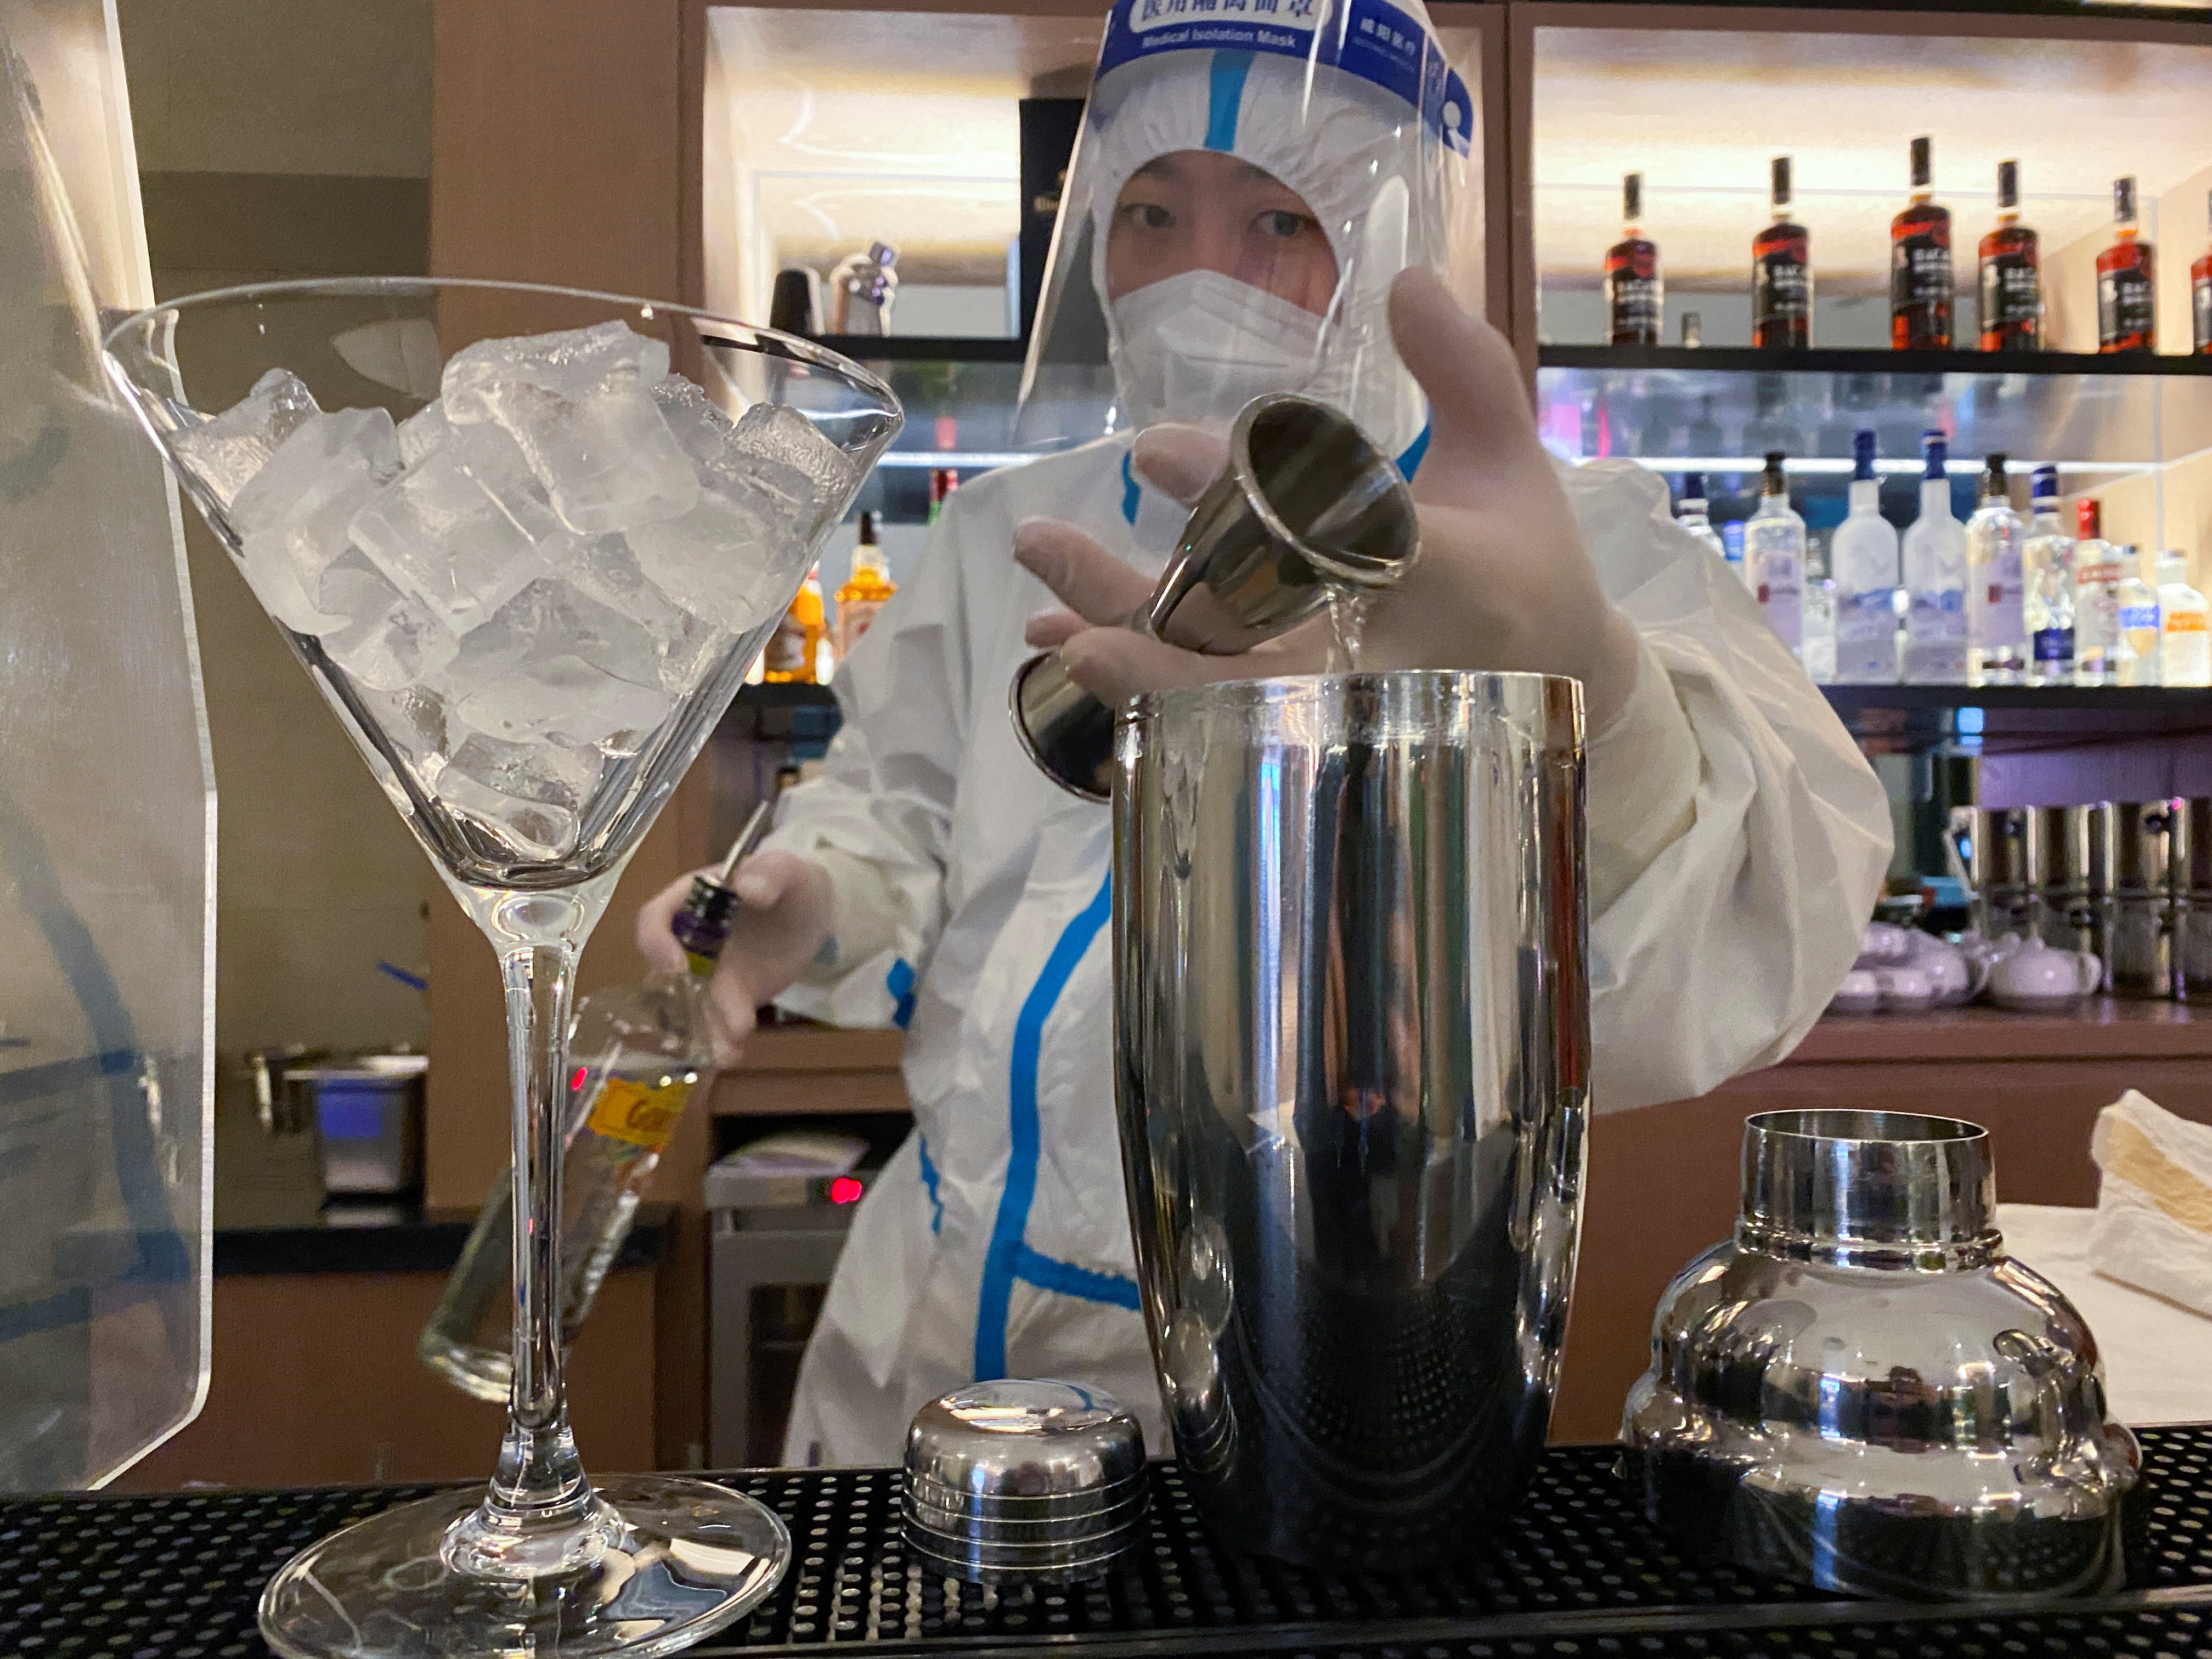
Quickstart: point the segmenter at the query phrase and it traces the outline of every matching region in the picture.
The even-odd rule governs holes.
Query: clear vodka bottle
[[[1844,684],[1894,683],[1898,676],[1898,630],[1894,601],[1900,575],[1899,532],[1881,515],[1878,483],[1874,468],[1875,434],[1863,428],[1854,434],[1854,477],[1850,486],[1848,515],[1832,537],[1830,567],[1833,580],[1837,621],[1835,679]]]
[[[1930,431],[1923,434],[1923,467],[1919,516],[1902,538],[1902,557],[1908,603],[1903,667],[1905,680],[1916,683],[1954,684],[1964,682],[1966,665],[1966,549],[1964,526],[1952,516],[1948,470],[1948,441],[1941,432]]]
[[[2024,614],[2032,660],[2031,676],[2035,684],[2072,685],[2075,672],[2074,538],[2067,532],[2060,516],[2057,468],[2044,465],[2033,472],[2031,489],[2031,519],[2023,550],[2025,587]]]
[[[2118,549],[2101,537],[2100,504],[2092,497],[2076,501],[2078,536],[2073,553],[2075,684],[2084,685],[2117,684],[2119,652],[2119,592],[2124,574]]]
[[[2019,684],[2027,682],[2028,665],[2028,647],[2024,611],[2024,523],[2011,504],[2004,454],[1990,454],[1979,485],[1979,506],[1966,526],[1967,568],[1968,679],[1973,684]]]
[[[1727,559],[1728,554],[1722,537],[1711,522],[1705,475],[1692,472],[1683,474],[1681,494],[1676,504],[1675,518],[1678,524],[1717,554]]]
[[[1790,650],[1802,659],[1806,527],[1803,520],[1790,506],[1782,451],[1766,453],[1762,498],[1752,518],[1745,522],[1745,568],[1747,580],[1769,623]]]

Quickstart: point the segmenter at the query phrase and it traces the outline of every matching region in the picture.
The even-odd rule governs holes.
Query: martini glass
[[[770,1510],[711,1480],[659,1475],[586,1479],[567,1418],[559,1321],[562,1073],[574,961],[626,863],[717,720],[902,416],[890,388],[857,366],[809,343],[682,307],[561,289],[447,279],[363,278],[235,288],[177,301],[125,319],[106,342],[109,373],[501,962],[507,1008],[513,1103],[514,1335],[508,1425],[490,1482],[392,1509],[311,1545],[271,1578],[259,1607],[265,1639],[293,1659],[427,1659],[429,1655],[665,1655],[730,1623],[769,1593],[790,1558],[788,1534]]]

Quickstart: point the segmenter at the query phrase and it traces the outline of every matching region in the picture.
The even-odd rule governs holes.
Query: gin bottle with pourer
[[[573,1341],[629,1231],[638,1204],[696,1087],[713,1075],[714,1063],[706,1024],[704,994],[728,934],[737,901],[732,884],[736,870],[772,823],[772,802],[761,803],[714,874],[697,876],[671,926],[685,952],[686,966],[585,997],[579,1002],[568,1048],[568,1113],[562,1171],[561,1325],[564,1342]],[[489,1194],[442,1297],[417,1341],[421,1358],[465,1392],[489,1401],[506,1399],[511,1379],[511,1175],[503,1171]]]

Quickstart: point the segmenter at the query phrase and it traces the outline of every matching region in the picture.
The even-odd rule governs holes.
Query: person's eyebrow
[[[1132,180],[1142,179],[1160,180],[1172,179],[1179,171],[1173,155],[1164,155],[1155,157],[1143,164],[1131,175]]]

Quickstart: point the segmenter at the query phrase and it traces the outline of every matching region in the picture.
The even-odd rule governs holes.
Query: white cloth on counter
[[[2093,1267],[2092,1237],[2099,1212],[2090,1208],[2000,1203],[1995,1217],[2008,1254],[2055,1284],[2086,1320],[2103,1361],[2108,1401],[2114,1418],[2136,1425],[2212,1420],[2212,1319],[2106,1276]]]
[[[2099,1114],[2090,1148],[2101,1173],[2089,1256],[2102,1274],[2212,1316],[2212,1127],[2179,1117],[2132,1089]]]

